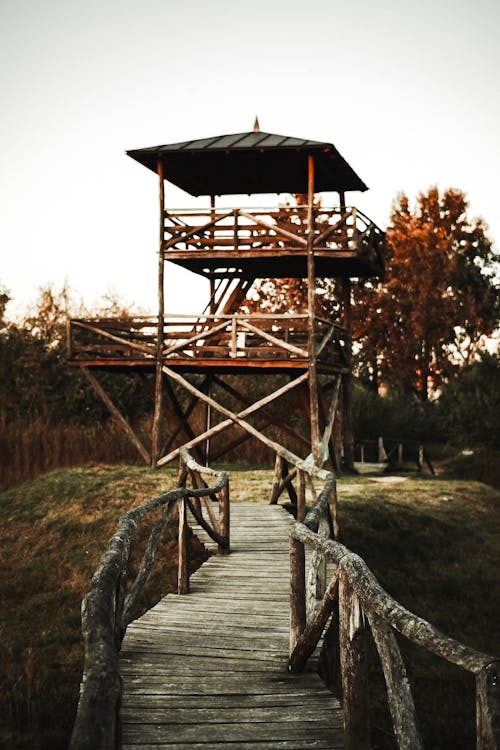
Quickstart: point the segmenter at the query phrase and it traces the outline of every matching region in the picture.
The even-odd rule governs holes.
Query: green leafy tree
[[[435,187],[419,195],[414,209],[403,194],[395,202],[387,235],[389,253],[385,280],[377,285],[366,284],[356,290],[353,312],[354,337],[359,343],[359,373],[375,385],[381,380],[388,385],[397,386],[415,393],[426,400],[430,391],[456,372],[459,365],[469,363],[484,344],[484,337],[492,333],[499,320],[498,284],[495,278],[496,257],[482,220],[469,218],[467,212],[468,205],[464,193],[450,188],[441,194]]]
[[[477,361],[463,368],[459,375],[445,384],[438,404],[442,423],[449,439],[456,444],[464,446],[481,445],[499,448],[500,444],[500,358],[498,350],[496,354],[483,352]]]

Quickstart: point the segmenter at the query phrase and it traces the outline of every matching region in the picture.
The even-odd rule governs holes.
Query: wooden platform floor
[[[161,750],[207,750],[211,748],[246,750],[305,750],[311,748],[336,750],[343,747],[342,716],[340,707],[313,670],[297,675],[287,672],[289,620],[288,593],[288,528],[292,517],[279,507],[260,504],[236,503],[231,506],[232,554],[225,557],[211,557],[191,578],[191,593],[183,596],[169,595],[150,611],[129,626],[121,654],[121,666],[124,683],[122,718],[123,750]]]

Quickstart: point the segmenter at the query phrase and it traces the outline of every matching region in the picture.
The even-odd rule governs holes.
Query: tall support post
[[[215,314],[216,310],[215,293],[215,280],[212,270],[210,273],[210,306],[209,310],[210,314]],[[210,209],[211,221],[214,221],[215,217],[215,196],[211,194],[210,199]],[[210,236],[213,241],[214,238],[214,232],[213,227],[210,231]]]
[[[155,466],[159,458],[160,446],[160,429],[162,414],[163,388],[162,356],[164,341],[164,212],[165,208],[164,191],[164,174],[162,161],[158,158],[157,169],[159,180],[159,207],[160,211],[158,285],[158,316],[156,362],[155,395],[152,434],[152,465]]]
[[[313,206],[314,198],[314,156],[308,155],[308,204],[307,227],[307,272],[308,294],[308,347],[309,369],[309,393],[311,452],[316,465],[320,466],[320,438],[318,408],[318,391],[316,357],[315,324],[315,272],[314,249],[314,210]]]
[[[347,331],[346,350],[349,367],[349,373],[343,376],[343,386],[342,390],[343,400],[343,429],[344,461],[346,468],[350,470],[354,470],[354,447],[353,426],[352,403],[353,380],[351,367],[352,353],[352,311],[351,288],[351,280],[347,276],[342,282],[344,317],[344,326]]]

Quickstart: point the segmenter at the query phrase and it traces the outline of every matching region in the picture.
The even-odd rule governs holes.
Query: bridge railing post
[[[227,539],[227,547],[223,547],[222,545],[218,544],[218,555],[226,555],[230,553],[230,495],[229,484],[222,488],[219,494],[219,527],[220,535]]]
[[[184,497],[178,500],[178,594],[189,594],[188,558],[187,557],[187,525],[186,502]]]
[[[290,539],[290,654],[293,652],[298,641],[306,626],[306,592],[305,569],[305,549],[304,544],[291,536]]]
[[[364,617],[359,601],[350,584],[344,571],[341,569],[339,577],[340,647],[342,682],[342,691],[344,718],[345,750],[369,750],[370,745],[367,662],[365,624]]]
[[[494,661],[482,669],[476,677],[476,715],[477,737],[477,750],[500,750],[500,661]]]

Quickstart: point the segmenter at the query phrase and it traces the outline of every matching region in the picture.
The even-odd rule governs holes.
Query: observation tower
[[[351,390],[351,278],[382,276],[384,268],[384,234],[375,224],[346,200],[346,193],[368,190],[365,184],[331,143],[254,131],[131,150],[126,153],[157,176],[159,192],[158,316],[152,317],[75,319],[69,322],[69,363],[82,370],[147,462],[159,467],[177,458],[181,446],[187,445],[204,460],[221,458],[247,439],[256,439],[285,458],[288,451],[321,467],[329,457],[338,469],[342,454],[347,465],[352,465]],[[142,441],[108,396],[98,376],[100,371],[127,373],[141,378],[155,402],[149,445]],[[301,313],[279,314],[258,311],[244,303],[256,279],[302,279],[307,290]],[[192,316],[167,314],[169,274],[174,264],[207,279],[207,298]],[[317,312],[317,279],[337,279],[338,296],[335,316]],[[181,209],[165,205],[165,181],[193,196],[206,198],[206,208]],[[274,205],[266,208],[242,207],[246,195],[277,195]],[[199,428],[203,408],[203,430]]]

